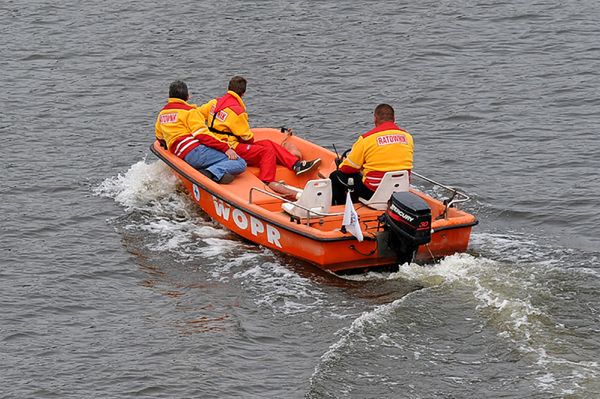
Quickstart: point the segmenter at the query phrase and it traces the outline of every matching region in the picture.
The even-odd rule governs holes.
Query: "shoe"
[[[220,184],[228,184],[230,183],[234,180],[235,176],[228,173],[225,173],[220,179],[216,179],[215,175],[209,171],[204,169],[201,169],[198,171],[212,180]]]
[[[314,167],[318,165],[321,161],[319,157],[317,159],[310,161],[304,161],[306,160],[296,162],[296,163],[293,168],[293,169],[296,173],[296,175],[300,175],[309,171]]]
[[[228,184],[232,182],[235,178],[235,176],[231,174],[227,173],[225,173],[217,182],[220,184]]]
[[[202,169],[197,170],[202,174],[209,178],[209,179],[214,180],[215,177],[214,174],[207,170],[203,169]]]

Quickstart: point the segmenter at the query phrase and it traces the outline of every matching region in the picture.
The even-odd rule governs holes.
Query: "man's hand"
[[[225,153],[230,160],[234,160],[239,158],[238,154],[232,149],[230,147]]]

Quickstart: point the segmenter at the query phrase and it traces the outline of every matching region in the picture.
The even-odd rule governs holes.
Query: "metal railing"
[[[286,203],[290,203],[294,206],[304,210],[307,212],[306,221],[306,225],[309,225],[311,220],[311,215],[317,216],[321,219],[328,216],[339,216],[345,214],[342,212],[330,213],[311,210],[311,209],[273,193],[256,187],[251,187],[249,194],[249,204],[253,204],[253,192],[256,191],[265,194],[269,196],[280,200]],[[291,215],[289,216],[297,218],[299,220],[301,219],[299,216]]]
[[[444,218],[447,218],[447,213],[449,208],[455,204],[467,202],[471,199],[468,195],[454,188],[440,183],[428,178],[413,171],[412,175],[416,176],[434,185],[442,188],[451,192],[452,194],[450,198],[443,201],[445,208],[443,215],[444,215]],[[458,196],[460,198],[455,198]]]
[[[329,213],[316,211],[299,204],[293,201],[287,199],[272,192],[255,187],[251,187],[249,194],[249,204],[253,204],[253,192],[256,191],[290,204],[306,211],[306,225],[311,224],[311,218],[315,217],[321,219],[330,216],[339,216],[344,214],[343,212]],[[413,171],[412,175],[444,189],[451,193],[451,197],[443,201],[445,208],[442,217],[447,218],[448,209],[456,204],[467,202],[471,199],[468,195],[452,187],[440,183],[417,173]],[[301,217],[293,215],[289,215],[293,218],[301,219]]]

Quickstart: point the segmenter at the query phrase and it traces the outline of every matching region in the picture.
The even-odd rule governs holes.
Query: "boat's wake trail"
[[[126,237],[137,237],[134,241],[146,251],[168,256],[168,262],[195,265],[201,264],[207,279],[223,282],[232,281],[244,287],[255,298],[258,306],[268,308],[272,311],[293,314],[313,311],[323,304],[323,294],[317,285],[279,264],[271,251],[243,241],[224,228],[208,219],[199,209],[180,186],[179,180],[163,162],[159,161],[149,164],[141,160],[130,167],[125,173],[105,179],[95,190],[96,194],[113,199],[126,210],[125,214],[112,221]]]
[[[309,397],[319,397],[321,394],[318,381],[338,365],[349,352],[354,352],[354,347],[371,339],[373,335],[373,331],[378,329],[379,326],[389,322],[388,318],[393,316],[395,310],[412,295],[410,293],[390,303],[380,305],[371,311],[365,312],[353,321],[350,326],[335,333],[340,337],[338,341],[331,345],[327,351],[322,355],[310,379]]]
[[[107,178],[98,186],[94,190],[95,194],[107,197],[112,198],[128,211],[139,210],[154,211],[158,211],[164,206],[158,201],[165,197],[169,197],[177,191],[178,183],[178,179],[165,164],[159,161],[148,164],[144,161],[140,161],[131,166],[129,170],[123,174]]]
[[[477,355],[482,359],[493,358],[499,355],[486,353],[486,346],[504,345],[504,353],[514,357],[525,366],[536,390],[562,395],[579,392],[585,387],[597,389],[600,367],[594,359],[579,355],[577,348],[589,342],[590,331],[580,333],[575,326],[568,326],[569,318],[564,314],[556,314],[553,297],[572,281],[575,272],[552,266],[547,259],[536,263],[530,259],[525,263],[499,261],[465,254],[451,256],[434,265],[424,266],[413,264],[403,264],[397,273],[379,276],[380,278],[409,280],[427,287],[392,303],[378,307],[360,316],[348,327],[336,332],[340,337],[321,358],[311,378],[311,392],[317,382],[344,357],[371,347],[370,352],[383,342],[375,338],[384,336],[403,351],[415,345],[405,334],[414,334],[414,329],[399,324],[399,320],[424,317],[418,310],[427,303],[426,308],[433,320],[453,318],[444,322],[449,326],[460,325],[458,319],[470,320],[474,318],[487,331],[495,332],[494,342],[481,346],[482,353]],[[583,310],[581,304],[573,309],[583,318],[589,317],[592,324],[595,316],[589,309]],[[431,331],[422,325],[419,340],[426,341],[431,338]],[[414,353],[430,351],[433,360],[436,349],[425,347],[417,349]],[[505,244],[506,237],[500,237]],[[593,345],[600,345],[596,339]],[[488,241],[494,237],[484,237]]]
[[[177,177],[161,162],[157,161],[150,164],[140,161],[123,174],[105,179],[95,190],[95,194],[112,198],[119,204],[125,208],[126,214],[114,221],[120,230],[126,233],[141,236],[147,250],[158,252],[170,252],[177,261],[188,261],[199,255],[210,258],[226,253],[231,246],[227,238],[231,234],[207,220],[203,220],[191,201],[186,195],[182,195]]]

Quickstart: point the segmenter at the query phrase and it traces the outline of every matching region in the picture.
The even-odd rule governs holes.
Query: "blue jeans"
[[[230,160],[225,153],[219,151],[212,148],[207,147],[203,145],[199,145],[186,155],[184,159],[186,162],[196,169],[202,169],[207,170],[213,174],[216,181],[220,180],[225,173],[236,175],[242,173],[246,167],[246,162],[241,158],[234,160]]]

